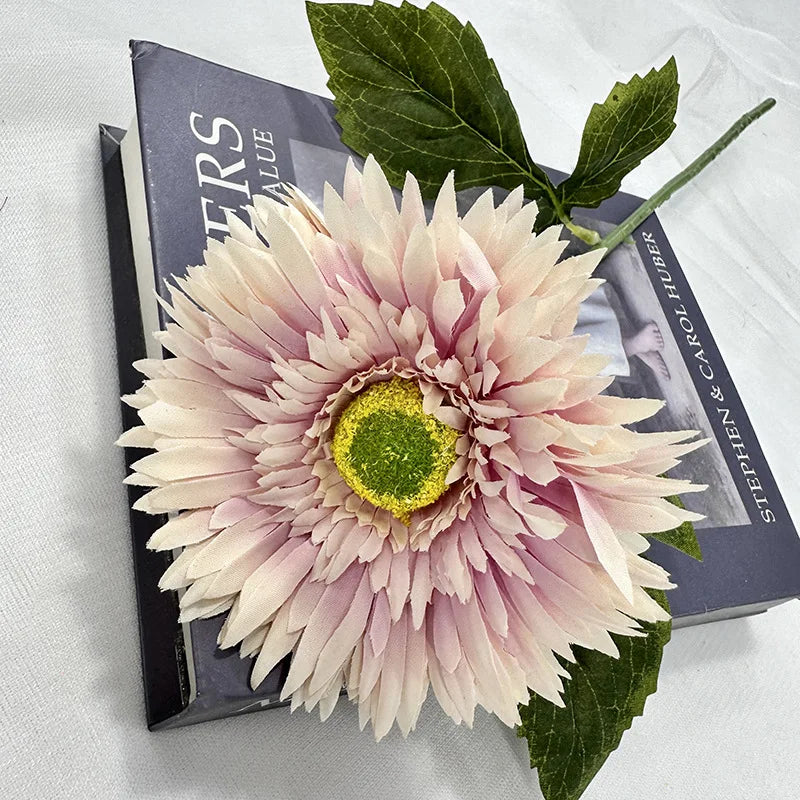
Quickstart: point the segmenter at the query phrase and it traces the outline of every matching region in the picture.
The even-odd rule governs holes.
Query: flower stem
[[[604,248],[609,252],[622,242],[657,208],[675,192],[691,180],[709,164],[750,125],[775,105],[775,99],[768,98],[743,115],[714,143],[683,170],[666,183],[628,217],[595,244],[593,249]]]

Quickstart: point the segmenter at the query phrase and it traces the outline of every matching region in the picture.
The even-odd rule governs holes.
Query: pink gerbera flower
[[[149,541],[154,549],[184,548],[160,581],[163,589],[187,588],[180,601],[184,621],[228,612],[218,643],[256,656],[252,674],[253,687],[289,652],[293,658],[282,695],[328,716],[344,687],[379,739],[397,722],[404,735],[413,729],[430,686],[447,715],[470,726],[478,704],[513,726],[531,690],[559,704],[565,671],[556,656],[570,660],[572,644],[615,654],[611,633],[636,636],[639,620],[661,620],[666,614],[641,587],[669,588],[664,570],[639,556],[648,544],[641,534],[669,529],[694,516],[662,498],[699,487],[659,476],[696,445],[690,432],[643,434],[621,427],[654,414],[662,403],[601,395],[612,378],[597,376],[606,359],[583,353],[587,338],[572,335],[580,302],[601,282],[590,277],[601,252],[559,260],[565,246],[556,227],[532,236],[536,208],[516,189],[496,209],[489,191],[460,219],[451,176],[442,187],[429,223],[414,176],[407,176],[400,209],[379,166],[370,157],[362,175],[349,165],[342,199],[327,186],[323,215],[297,190],[289,190],[288,205],[256,196],[250,226],[230,217],[231,235],[224,243],[209,240],[206,264],[177,279],[168,311],[174,321],[158,337],[175,358],[139,362],[147,381],[132,399],[144,424],[123,434],[121,444],[156,450],[136,463],[132,482],[154,487],[135,507],[149,513],[178,512]]]

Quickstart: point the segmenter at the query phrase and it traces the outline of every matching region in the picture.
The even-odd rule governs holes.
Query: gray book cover
[[[709,484],[707,492],[686,496],[686,506],[706,516],[696,527],[704,558],[700,563],[655,541],[648,555],[667,569],[679,587],[669,594],[676,625],[753,613],[800,594],[800,542],[727,369],[656,215],[652,215],[635,231],[631,242],[618,247],[597,269],[606,282],[583,305],[578,323],[581,333],[592,333],[591,346],[614,356],[608,370],[616,377],[608,391],[622,396],[662,398],[667,405],[655,418],[640,424],[639,429],[697,429],[712,442],[689,456],[670,475]],[[254,194],[273,192],[284,182],[296,184],[320,205],[325,180],[339,190],[350,151],[341,143],[333,104],[325,98],[252,76],[153,43],[131,42],[136,99],[138,154],[144,182],[142,193],[156,288],[163,292],[165,280],[202,261],[207,237],[225,238],[225,210],[242,214]],[[170,727],[274,705],[286,667],[279,666],[256,693],[249,689],[250,660],[215,648],[221,618],[178,625],[175,601],[158,601],[156,583],[164,567],[164,555],[147,552],[143,545],[154,526],[152,518],[131,512],[149,723],[153,727]],[[144,354],[140,327],[134,339],[131,309],[138,305],[119,146],[124,130],[101,128],[103,146],[122,391],[134,391],[136,378],[123,365]],[[621,193],[578,220],[604,232],[636,208],[640,199]],[[474,192],[465,192],[459,202],[468,203]]]

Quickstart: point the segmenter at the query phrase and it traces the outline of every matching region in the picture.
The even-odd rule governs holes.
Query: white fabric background
[[[145,730],[121,453],[112,446],[120,424],[96,123],[127,124],[134,107],[126,40],[144,37],[311,91],[324,92],[325,77],[299,1],[105,3],[100,0],[1,0],[0,10],[0,199],[8,197],[0,216],[0,420],[2,424],[0,568],[0,796],[20,798],[465,798],[539,798],[523,742],[492,718],[480,714],[473,732],[455,727],[429,702],[418,730],[406,743],[394,734],[377,747],[344,703],[324,726],[313,716],[274,711],[158,735]],[[685,164],[743,111],[771,93],[780,104],[662,212],[665,225],[728,363],[795,519],[800,520],[800,495],[796,472],[800,435],[795,412],[800,391],[799,257],[800,167],[796,151],[800,122],[800,10],[791,0],[603,2],[588,0],[443,0],[458,16],[474,22],[507,83],[536,159],[566,169],[574,163],[582,124],[591,102],[605,96],[613,81],[677,54],[682,86],[678,128],[670,142],[625,183],[627,189],[645,194]],[[794,602],[759,617],[678,631],[666,651],[659,691],[585,795],[588,800],[796,798],[800,781],[800,604]]]

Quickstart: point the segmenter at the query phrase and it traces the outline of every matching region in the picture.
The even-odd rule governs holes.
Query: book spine
[[[148,515],[130,508],[130,519],[147,721],[151,728],[179,713],[188,703],[188,684],[181,631],[177,621],[179,610],[174,593],[161,593],[157,581],[171,560],[171,555],[149,551],[145,544],[155,530],[165,522],[165,517]],[[119,143],[124,131],[101,124],[100,137],[107,222],[113,310],[115,322],[120,394],[132,393],[141,384],[141,376],[131,364],[145,355],[145,342],[141,319]],[[122,428],[126,430],[139,424],[136,410],[121,403]],[[124,451],[126,469],[148,452],[127,447]],[[127,486],[130,507],[147,490],[143,487]]]

